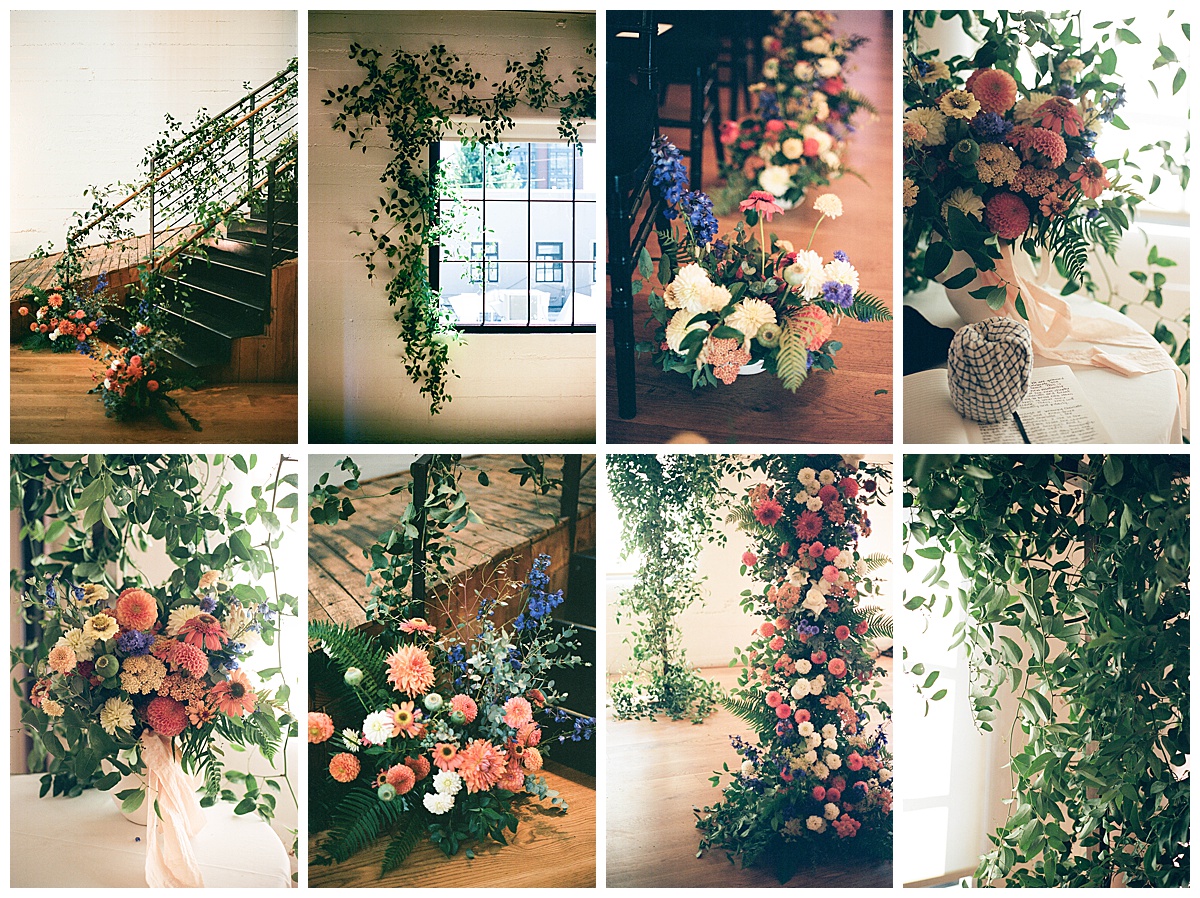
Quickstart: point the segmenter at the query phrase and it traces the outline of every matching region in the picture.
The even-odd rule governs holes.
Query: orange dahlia
[[[417,781],[423,779],[428,776],[431,770],[431,765],[429,760],[423,756],[405,757],[404,764],[414,771],[413,772]]]
[[[386,658],[389,667],[387,678],[396,690],[411,695],[423,694],[431,688],[435,681],[435,671],[427,653],[421,648],[414,646],[402,646]]]
[[[451,710],[461,712],[465,719],[465,723],[470,724],[475,720],[478,712],[477,706],[474,700],[465,694],[457,694],[451,698],[450,703]]]
[[[473,739],[457,753],[459,763],[458,771],[463,778],[469,793],[485,791],[493,787],[504,773],[506,762],[506,754],[489,741]]]
[[[240,670],[235,670],[230,673],[230,680],[219,683],[210,690],[208,698],[220,711],[231,717],[241,717],[246,713],[254,712],[257,698],[244,672]]]
[[[535,748],[531,747],[527,747],[522,754],[522,762],[525,769],[530,772],[535,772],[542,769],[543,765],[543,760],[539,751]]]
[[[397,764],[388,769],[385,776],[385,781],[394,787],[398,795],[403,795],[411,791],[415,784],[417,779],[412,769],[404,764]]]
[[[1015,79],[1007,72],[995,69],[987,68],[975,71],[967,80],[966,88],[978,101],[983,111],[1004,114],[1015,104],[1017,96],[1017,85]]]
[[[787,326],[802,339],[808,349],[814,351],[820,348],[832,333],[833,325],[832,320],[828,313],[816,305],[808,305],[789,314],[787,321]]]
[[[330,775],[338,782],[349,783],[358,777],[361,768],[359,760],[352,753],[344,752],[334,756],[330,761],[329,766]]]
[[[314,744],[325,742],[332,737],[334,730],[334,725],[330,716],[320,712],[308,712],[308,742]]]
[[[158,696],[151,700],[147,706],[145,712],[146,720],[155,731],[166,737],[173,737],[178,735],[189,725],[189,719],[185,706],[175,699],[165,696]]]
[[[1015,240],[1028,229],[1030,222],[1030,212],[1025,202],[1011,192],[1001,192],[989,199],[986,205],[984,216],[984,224],[1001,239]]]
[[[526,698],[518,696],[509,699],[504,706],[504,720],[505,724],[516,729],[532,721],[532,707]]]
[[[175,641],[171,643],[164,655],[163,659],[175,669],[185,670],[191,677],[198,679],[204,676],[209,667],[209,660],[201,649],[188,643]]]
[[[152,628],[158,619],[158,609],[157,602],[153,596],[142,589],[132,588],[123,591],[118,598],[116,606],[116,619],[123,629],[144,631]]]

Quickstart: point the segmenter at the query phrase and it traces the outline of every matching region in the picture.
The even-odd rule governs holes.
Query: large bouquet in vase
[[[891,856],[892,764],[885,727],[891,711],[868,686],[885,671],[876,666],[875,639],[892,635],[891,619],[863,601],[879,591],[869,572],[887,561],[883,556],[864,557],[858,550],[858,539],[871,533],[868,505],[881,502],[889,470],[863,463],[860,456],[766,456],[754,464],[767,479],[752,487],[738,515],[739,527],[748,533],[753,547],[743,555],[743,570],[766,584],[760,592],[744,592],[743,608],[762,619],[750,644],[738,654],[744,669],[726,705],[752,726],[758,741],[732,739],[740,760],[712,778],[715,786],[727,777],[722,800],[700,814],[701,849],[722,848],[745,865],[770,861],[784,882],[801,863],[814,863],[841,854],[858,858]]]
[[[779,11],[772,34],[764,38],[764,50],[769,54],[763,65],[762,81],[750,86],[756,111],[740,120],[723,122],[720,139],[727,155],[722,171],[728,186],[717,198],[722,212],[732,209],[738,200],[756,188],[772,193],[784,210],[800,202],[809,188],[826,185],[843,174],[846,139],[854,130],[853,120],[860,111],[876,111],[867,98],[845,84],[846,68],[850,55],[867,40],[861,36],[837,37],[832,30],[837,17],[829,12]]]
[[[269,758],[279,749],[285,729],[295,721],[287,714],[285,686],[273,694],[251,680],[243,670],[255,641],[274,642],[277,615],[251,586],[229,586],[217,571],[209,571],[190,589],[175,583],[170,590],[129,587],[114,598],[103,584],[30,579],[24,604],[40,613],[44,651],[30,672],[34,681],[22,720],[37,745],[37,753],[48,758],[48,771],[42,778],[41,794],[77,796],[86,788],[110,790],[125,781],[126,787],[115,795],[126,812],[136,811],[147,799],[146,774],[151,759],[164,757],[202,778],[203,805],[213,805],[222,793],[221,739],[240,746],[257,746]]]
[[[648,251],[643,249],[638,271],[646,279],[657,273],[658,289],[651,289],[649,304],[655,326],[653,341],[638,344],[638,350],[651,353],[656,365],[690,377],[694,387],[732,383],[742,374],[766,371],[777,376],[783,387],[795,393],[813,370],[834,370],[834,355],[843,345],[832,338],[834,327],[843,316],[866,322],[891,320],[891,313],[877,297],[859,290],[859,275],[844,252],[837,251],[828,262],[809,245],[800,251],[791,242],[766,233],[766,223],[783,211],[771,194],[757,190],[739,204],[745,219],[727,236],[719,239],[711,199],[700,191],[685,191],[686,177],[677,148],[662,140],[656,145],[653,183],[664,194],[666,221],[657,233],[661,254],[656,270]],[[812,207],[820,214],[812,237],[823,220],[843,214],[842,201],[832,193],[818,197]]]
[[[449,856],[487,839],[506,844],[506,834],[517,831],[517,805],[527,794],[565,812],[567,805],[540,773],[554,742],[589,740],[596,722],[557,707],[565,696],[554,687],[554,668],[582,666],[572,628],[556,626],[550,615],[563,602],[563,592],[547,593],[549,556],[538,556],[525,583],[504,584],[484,597],[474,619],[440,631],[422,617],[393,621],[377,637],[334,624],[310,622],[310,637],[323,649],[342,678],[338,695],[307,717],[312,769],[326,769],[328,779],[313,790],[326,803],[314,828],[327,828],[313,864],[341,863],[382,835],[390,839],[382,864],[383,874],[398,868],[424,837]],[[520,612],[508,627],[496,626],[492,616],[506,603]]]

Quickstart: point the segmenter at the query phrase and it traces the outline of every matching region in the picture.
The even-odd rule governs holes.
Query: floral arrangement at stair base
[[[776,376],[784,388],[795,393],[813,370],[834,370],[834,355],[842,345],[831,339],[834,327],[843,316],[866,322],[891,320],[891,312],[876,297],[859,291],[859,275],[841,250],[828,262],[810,248],[822,220],[843,214],[841,199],[830,193],[817,198],[812,207],[821,215],[805,250],[766,233],[765,224],[782,211],[771,194],[757,190],[740,204],[745,220],[724,238],[718,238],[711,200],[700,191],[685,192],[686,176],[677,148],[662,139],[656,144],[654,183],[664,196],[667,222],[657,233],[661,252],[656,274],[662,292],[652,289],[648,303],[656,326],[652,342],[637,344],[638,351],[649,352],[662,369],[690,376],[693,387],[733,383],[740,375],[764,370]],[[649,251],[643,248],[638,271],[643,279],[656,273]],[[635,293],[642,288],[642,281],[634,281]]]
[[[892,636],[891,618],[863,603],[879,589],[868,573],[888,560],[881,556],[863,557],[856,548],[860,538],[871,534],[868,506],[882,502],[890,475],[886,467],[864,464],[860,455],[765,456],[753,465],[766,479],[751,488],[735,519],[752,540],[741,569],[767,584],[760,593],[743,593],[743,609],[763,619],[752,642],[734,659],[743,665],[738,686],[722,704],[751,724],[758,740],[732,739],[740,760],[712,778],[715,787],[727,776],[722,801],[698,814],[702,851],[721,847],[742,864],[771,863],[781,881],[788,881],[798,867],[840,856],[860,859],[891,857],[892,762],[884,726],[891,709],[876,697],[871,682],[884,671],[876,666],[873,639]]]
[[[164,306],[163,279],[160,272],[143,272],[137,291],[131,299],[135,302],[133,320],[124,331],[123,344],[106,352],[101,359],[105,369],[94,377],[98,383],[91,392],[100,395],[107,416],[123,420],[137,420],[151,413],[167,426],[175,426],[170,417],[171,410],[177,411],[194,431],[202,431],[200,423],[183,408],[171,394],[177,388],[196,385],[198,378],[187,378],[169,364],[171,349],[180,347],[181,341],[171,330]],[[122,318],[130,317],[123,308],[120,313]]]
[[[328,817],[312,825],[328,827],[313,864],[341,863],[385,834],[391,839],[382,863],[382,875],[397,869],[423,837],[428,839],[448,856],[489,838],[503,844],[518,825],[517,808],[527,794],[565,812],[567,803],[538,775],[554,741],[590,739],[595,722],[560,710],[551,668],[582,665],[571,628],[555,628],[550,614],[563,600],[562,592],[547,594],[549,556],[538,556],[525,584],[502,584],[495,593],[483,597],[476,619],[441,634],[423,618],[410,618],[375,636],[328,623],[310,622],[310,635],[328,655],[342,678],[342,692],[325,708],[308,714],[311,768],[328,772],[313,790]],[[496,627],[490,619],[501,602],[518,603],[521,611],[508,630]]]
[[[60,352],[76,352],[95,358],[97,333],[106,320],[96,298],[106,288],[106,279],[101,276],[91,297],[85,297],[75,292],[58,289],[47,290],[37,287],[30,287],[25,303],[17,309],[18,318],[17,326],[30,332],[21,342],[22,348]]]
[[[1082,289],[1094,297],[1102,293],[1091,272],[1104,264],[1100,254],[1113,258],[1144,196],[1153,193],[1165,177],[1179,177],[1185,186],[1189,170],[1168,143],[1148,144],[1137,154],[1106,160],[1096,157],[1098,137],[1105,127],[1127,129],[1118,114],[1125,101],[1125,82],[1116,75],[1118,44],[1141,42],[1129,29],[1133,20],[1096,24],[1097,41],[1088,46],[1077,14],[999,11],[993,18],[966,12],[905,12],[904,133],[905,291],[920,290],[930,277],[942,281],[949,291],[962,290],[994,310],[1029,319],[1031,298],[1013,270],[1012,255],[1019,248],[1032,257],[1049,257],[1066,283],[1061,292],[1065,296]],[[943,58],[938,49],[927,47],[926,32],[939,19],[960,19],[964,31],[979,47],[973,58]],[[1173,51],[1160,40],[1160,57],[1154,68],[1178,69],[1171,90],[1178,94],[1186,76]],[[1144,301],[1161,307],[1165,274],[1137,272],[1149,291]],[[1154,336],[1186,359],[1188,352],[1166,326],[1158,326]],[[1163,154],[1158,174],[1142,173],[1150,168],[1147,150]],[[1168,267],[1176,263],[1160,258],[1154,246],[1147,264]],[[1110,299],[1115,298],[1114,275],[1102,270]]]
[[[875,112],[868,99],[845,84],[848,57],[867,40],[861,36],[837,37],[832,30],[837,17],[827,12],[779,11],[772,34],[764,38],[764,48],[769,55],[763,64],[763,81],[750,87],[757,106],[754,113],[738,121],[723,122],[720,138],[728,157],[722,171],[728,185],[716,198],[721,213],[731,210],[752,190],[760,189],[773,194],[785,210],[800,202],[809,188],[827,185],[846,171],[843,165],[847,136],[854,131],[853,120],[860,111]]]

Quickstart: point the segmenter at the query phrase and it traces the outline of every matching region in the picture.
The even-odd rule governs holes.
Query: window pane
[[[455,141],[442,141],[440,145],[441,172],[448,186],[466,190],[481,190],[483,185],[483,149],[477,145],[462,144]]]
[[[524,143],[506,143],[491,146],[488,159],[487,182],[489,198],[504,197],[523,197],[528,188],[529,168],[529,145]]]
[[[597,263],[588,263],[578,263],[573,266],[575,279],[573,298],[575,324],[595,325],[598,320],[598,311],[603,300],[597,289]],[[560,324],[571,324],[569,304],[565,309]]]
[[[526,262],[530,257],[528,240],[529,214],[528,206],[525,202],[493,201],[493,192],[489,191],[489,199],[486,205],[486,219],[487,239],[498,243],[501,260]]]
[[[592,202],[575,203],[575,261],[587,261],[594,260],[597,256],[596,204]]]
[[[526,323],[546,325],[550,323],[550,293],[536,284],[531,291],[523,286],[519,288],[489,290],[486,297],[486,324],[518,324],[522,325]]]
[[[441,283],[441,303],[443,307],[452,310],[459,324],[464,325],[479,325],[482,319],[483,285],[477,280],[483,263],[451,262],[442,262],[440,267]]]
[[[482,204],[478,202],[461,202],[459,203],[441,203],[439,210],[440,221],[451,231],[443,240],[441,246],[442,258],[448,260],[462,260],[479,257],[478,249],[482,240],[483,228],[483,217]],[[475,255],[471,253],[473,245],[476,249]]]
[[[537,244],[555,243],[563,247],[563,259],[574,260],[573,233],[572,211],[575,205],[569,202],[535,202],[530,204],[530,211],[532,226],[532,238],[536,248]],[[590,254],[590,240],[585,250]]]

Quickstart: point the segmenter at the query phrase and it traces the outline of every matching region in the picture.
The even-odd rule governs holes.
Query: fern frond
[[[765,537],[773,534],[773,529],[762,524],[755,518],[752,509],[746,505],[741,505],[734,508],[726,518],[726,523],[732,523],[741,531]]]
[[[885,553],[874,553],[861,559],[866,573],[871,573],[884,567],[891,562],[890,556]]]
[[[808,351],[805,341],[789,327],[785,327],[782,333],[777,360],[776,375],[784,388],[794,393],[804,382],[808,375],[807,359]]]
[[[852,103],[856,103],[861,107],[866,109],[873,114],[877,114],[878,110],[870,100],[862,93],[850,87],[845,87],[839,96],[844,99]]]
[[[726,709],[746,722],[757,733],[761,736],[768,734],[774,735],[777,719],[775,713],[761,701],[736,697],[728,694],[722,694],[719,699],[719,703]]]
[[[881,609],[872,607],[860,609],[865,613],[864,619],[867,623],[867,629],[864,635],[871,640],[883,639],[894,639],[894,629],[892,617]]]
[[[892,312],[885,303],[872,294],[857,293],[851,306],[846,312],[847,316],[863,322],[884,322],[893,320]]]
[[[403,803],[399,801],[385,802],[378,799],[374,790],[363,787],[353,790],[343,798],[333,816],[327,835],[317,847],[320,852],[334,862],[342,863],[371,844],[383,831],[395,823],[403,812]]]
[[[420,812],[414,811],[402,819],[394,834],[391,842],[385,853],[382,865],[381,879],[389,873],[400,867],[417,845],[423,832],[422,819]]]
[[[351,667],[356,667],[363,672],[362,689],[371,692],[387,692],[387,685],[381,673],[387,668],[386,656],[367,636],[346,626],[324,621],[309,621],[309,638],[320,642],[336,666],[343,671]]]

